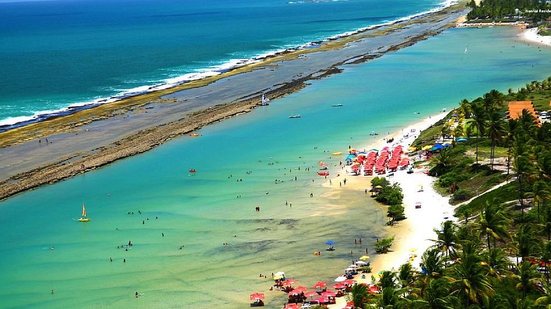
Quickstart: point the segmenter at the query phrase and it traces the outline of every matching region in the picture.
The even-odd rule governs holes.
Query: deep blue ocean
[[[257,0],[67,0],[35,1],[0,0],[0,124],[12,123],[40,112],[55,110],[74,104],[100,100],[133,90],[138,90],[178,79],[185,79],[230,65],[241,59],[247,59],[279,50],[294,47],[361,28],[390,21],[438,7],[440,0]]]

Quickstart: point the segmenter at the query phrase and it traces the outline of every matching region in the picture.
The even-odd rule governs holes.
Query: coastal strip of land
[[[522,39],[527,42],[534,43],[541,45],[548,46],[546,47],[551,47],[551,36],[543,36],[538,34],[538,28],[529,28],[531,29],[527,29],[521,33],[521,39]]]
[[[214,77],[210,77],[171,88],[137,96],[85,110],[69,115],[40,122],[0,133],[0,199],[44,184],[51,183],[97,168],[123,158],[147,151],[171,139],[197,130],[206,125],[249,111],[260,105],[260,96],[265,93],[271,100],[304,88],[308,81],[341,72],[343,65],[365,62],[389,52],[412,45],[455,25],[456,20],[468,12],[463,5],[454,5],[449,7],[411,19],[377,27],[348,36],[323,42],[312,48],[288,51],[268,58],[263,61],[235,69]]]
[[[371,255],[371,273],[366,276],[359,274],[355,276],[356,282],[371,284],[372,280],[371,276],[385,270],[391,270],[396,271],[403,263],[411,262],[412,266],[419,268],[422,253],[433,244],[432,240],[438,238],[434,229],[439,229],[442,223],[447,220],[457,221],[454,215],[454,207],[449,202],[449,198],[441,195],[434,189],[433,185],[435,178],[425,174],[424,167],[414,169],[414,173],[409,174],[404,170],[395,172],[393,176],[386,176],[391,183],[397,183],[401,187],[404,196],[403,203],[406,219],[386,228],[387,235],[394,237],[394,241],[389,253],[377,255]],[[390,139],[396,141],[392,146],[401,145],[406,149],[413,143],[417,135],[445,117],[448,114],[444,112],[424,119],[395,132],[376,142],[359,149],[381,149],[386,146],[391,146],[386,141]],[[371,186],[371,181],[375,176],[352,176],[341,174],[337,177],[332,178],[332,183],[342,182],[346,178],[346,186],[340,187],[331,186],[328,182],[324,185],[338,191],[343,191],[344,195],[348,191],[363,191]],[[337,303],[328,308],[343,308],[346,303],[345,297],[337,298]],[[417,202],[421,202],[421,209],[414,207]]]

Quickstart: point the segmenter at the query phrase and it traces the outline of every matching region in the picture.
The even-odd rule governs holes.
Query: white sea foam
[[[99,98],[89,101],[72,103],[68,106],[57,110],[36,112],[31,116],[22,116],[5,118],[0,120],[0,127],[13,126],[42,120],[52,116],[69,113],[73,110],[77,110],[96,106],[117,101],[129,97],[170,88],[192,81],[214,76],[219,75],[225,72],[247,65],[259,62],[279,54],[290,51],[310,48],[325,42],[338,39],[360,33],[377,27],[394,24],[410,20],[421,16],[439,11],[458,2],[457,0],[444,0],[438,7],[425,11],[382,23],[368,26],[345,32],[321,39],[300,44],[286,46],[282,48],[264,52],[250,58],[238,58],[229,60],[213,66],[196,70],[192,72],[165,79],[158,82],[152,82],[148,85],[140,86],[128,89],[119,89],[117,93],[110,97]]]

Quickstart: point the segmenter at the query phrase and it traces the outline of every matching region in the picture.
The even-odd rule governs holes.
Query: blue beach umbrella
[[[442,144],[438,143],[436,143],[431,149],[431,151],[437,151],[442,149],[445,147]]]
[[[330,246],[332,246],[336,243],[332,240],[328,240],[324,243]]]

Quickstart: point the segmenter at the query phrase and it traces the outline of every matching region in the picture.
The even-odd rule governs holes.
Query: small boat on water
[[[85,205],[83,202],[82,207],[82,211],[81,218],[78,219],[79,222],[89,222],[90,220],[87,216],[86,207],[85,209]]]
[[[294,119],[301,118],[301,115],[300,114],[297,114],[289,116],[289,118]]]
[[[341,107],[344,105],[342,104],[333,104],[332,107]]]

